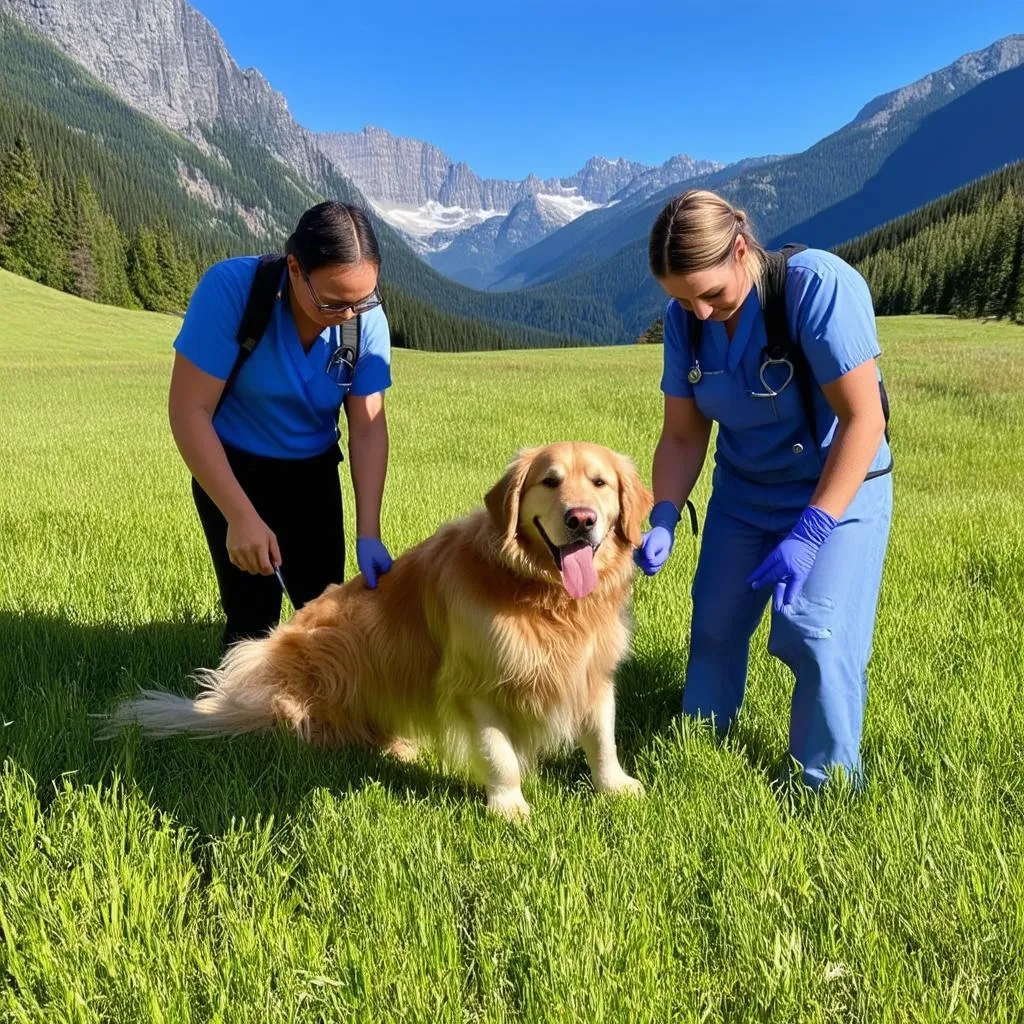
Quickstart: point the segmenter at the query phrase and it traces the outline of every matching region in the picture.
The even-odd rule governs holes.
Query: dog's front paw
[[[530,808],[519,789],[497,793],[488,794],[487,807],[488,811],[510,821],[526,821],[530,815]]]
[[[599,791],[618,796],[633,796],[637,797],[645,795],[645,788],[639,780],[623,774],[596,786]]]
[[[389,756],[403,763],[413,763],[418,759],[420,752],[418,743],[401,737],[394,737],[384,747],[384,752]]]

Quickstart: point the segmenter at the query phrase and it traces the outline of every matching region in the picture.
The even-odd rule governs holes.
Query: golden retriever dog
[[[485,789],[488,809],[512,819],[530,814],[521,789],[521,775],[543,754],[580,744],[598,791],[639,795],[644,789],[619,766],[615,740],[614,675],[629,647],[632,553],[653,500],[630,459],[600,445],[562,442],[520,451],[484,499],[484,507],[446,525],[398,558],[372,591],[358,574],[343,585],[332,585],[263,638],[242,641],[229,648],[218,667],[196,672],[202,691],[196,700],[148,689],[115,710],[112,728],[134,723],[154,737],[183,732],[212,736],[288,727],[311,744],[370,744],[400,757],[414,756],[419,744],[431,745],[443,762],[464,765]]]

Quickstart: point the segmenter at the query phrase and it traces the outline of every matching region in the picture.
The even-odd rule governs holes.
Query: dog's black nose
[[[593,528],[597,521],[597,514],[595,510],[585,507],[574,507],[566,511],[564,517],[565,524],[570,530],[575,531],[588,530]]]

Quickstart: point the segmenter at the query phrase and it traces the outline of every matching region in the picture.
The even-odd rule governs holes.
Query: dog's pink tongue
[[[560,548],[561,569],[563,584],[567,592],[576,600],[588,595],[597,586],[597,577],[593,561],[593,550],[588,542],[581,542],[564,545]]]

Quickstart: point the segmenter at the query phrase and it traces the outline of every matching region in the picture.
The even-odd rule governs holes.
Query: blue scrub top
[[[688,340],[687,313],[675,299],[669,300],[665,312],[662,390],[666,395],[694,399],[703,414],[719,424],[716,448],[716,485],[749,497],[749,484],[771,485],[808,494],[819,479],[838,420],[820,387],[880,353],[870,292],[864,278],[841,258],[823,250],[807,249],[789,258],[785,289],[787,316],[792,339],[803,348],[816,385],[813,389],[818,437],[812,439],[796,379],[783,388],[789,369],[781,364],[765,369],[766,388],[759,377],[762,350],[768,341],[757,291],[752,288],[744,303],[733,339],[729,341],[724,322],[704,321],[698,359],[703,377],[694,385],[686,377],[695,360]],[[883,439],[870,470],[883,469],[890,463],[889,444]],[[778,397],[754,397],[770,390],[779,392]]]
[[[265,334],[243,366],[215,418],[214,429],[223,442],[251,453],[278,458],[303,458],[320,454],[338,440],[338,414],[345,392],[326,373],[327,362],[341,342],[341,329],[334,326],[325,329],[305,352],[285,297],[277,298]],[[206,271],[193,293],[173,348],[204,372],[226,381],[239,351],[236,335],[258,264],[258,257],[237,257],[218,262]],[[365,396],[386,390],[391,384],[389,326],[380,305],[361,316],[360,352],[347,394]]]

